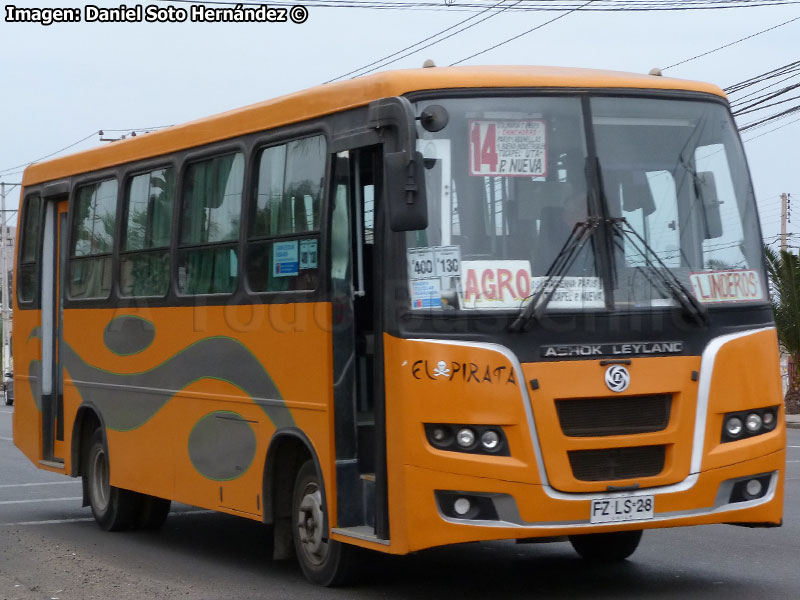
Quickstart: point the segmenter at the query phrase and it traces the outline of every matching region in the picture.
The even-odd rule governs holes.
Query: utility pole
[[[10,311],[11,297],[8,282],[7,233],[7,225],[8,219],[6,213],[6,182],[0,182],[0,268],[2,271],[0,274],[0,288],[2,296],[2,308],[0,312],[2,319],[2,362],[3,372],[1,375],[10,370],[10,344],[9,344],[11,324],[10,317]]]
[[[787,247],[787,229],[788,207],[788,196],[785,192],[780,195],[781,201],[781,251],[786,251]]]
[[[9,299],[7,281],[6,215],[5,211],[6,183],[0,183],[0,216],[0,267],[3,271],[0,274],[0,288],[2,296],[2,354],[3,382],[4,380],[4,373],[8,371],[10,364],[8,346],[8,309]]]

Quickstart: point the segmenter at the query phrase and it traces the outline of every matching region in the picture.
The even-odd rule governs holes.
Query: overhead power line
[[[723,89],[727,94],[734,94],[746,88],[780,76],[800,71],[800,61],[795,61],[774,69],[729,86]]]
[[[724,45],[678,62],[663,68],[662,71],[684,64],[697,59],[703,57],[753,38],[762,34],[784,26],[800,19],[800,17],[796,17],[781,23],[742,38]]]
[[[0,170],[0,176],[7,173],[7,172],[26,167],[29,165],[51,157],[64,151],[72,148],[98,134],[100,130],[96,130],[77,141],[51,153],[28,162],[5,169]]]
[[[144,133],[165,128],[170,126],[166,125],[164,126],[158,126],[138,128],[112,129],[102,129],[94,131],[88,135],[62,148],[28,162],[4,169],[0,170],[0,177],[21,173],[28,166],[54,156],[60,153],[70,149],[88,140],[95,135],[101,135],[105,132],[129,132],[133,133],[140,132]]]
[[[519,0],[513,4],[505,5],[506,0],[502,0],[494,5],[479,13],[457,23],[415,43],[375,61],[325,82],[330,83],[352,75],[357,76],[365,75],[414,54],[463,32],[500,14],[519,3]],[[498,7],[502,7],[497,11],[492,13],[479,20],[435,41],[430,41],[463,25]],[[432,42],[424,45],[428,41]],[[405,54],[402,53],[411,50]]]
[[[505,40],[459,60],[449,65],[454,66],[476,57],[518,39],[550,24],[592,4],[596,0],[589,0],[581,5],[553,18],[526,31]]]
[[[800,4],[800,0],[600,0],[589,10],[609,12],[710,10],[746,8]],[[416,1],[400,0],[305,0],[302,5],[308,8],[355,8],[375,10],[416,10],[456,12],[463,11],[481,11],[494,2],[490,0],[480,1],[476,0],[455,2],[448,4],[439,0]],[[531,11],[550,11],[561,12],[573,9],[582,2],[578,0],[524,0],[512,10],[520,12]],[[266,0],[262,2],[249,1],[239,2],[231,0],[172,0],[178,3],[191,4],[234,6],[240,5],[244,7],[267,5],[277,7],[289,7],[297,5],[295,1],[287,0]]]

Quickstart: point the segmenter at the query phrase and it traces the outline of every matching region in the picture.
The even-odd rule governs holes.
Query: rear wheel
[[[358,574],[356,560],[356,549],[352,546],[328,539],[328,532],[325,528],[325,509],[326,505],[323,491],[314,462],[309,460],[300,469],[297,476],[294,490],[292,508],[292,528],[296,553],[303,572],[310,582],[325,586],[345,585],[352,582]]]
[[[569,536],[570,542],[577,553],[586,560],[597,562],[618,562],[630,557],[638,547],[642,536],[642,530],[577,535]]]
[[[102,429],[98,428],[93,433],[84,456],[82,472],[93,516],[101,528],[107,531],[119,531],[127,529],[134,525],[141,505],[139,494],[110,485],[108,452]]]
[[[4,393],[4,397],[5,405],[9,406],[13,405],[13,399],[14,398],[9,395],[7,390],[5,390]]]

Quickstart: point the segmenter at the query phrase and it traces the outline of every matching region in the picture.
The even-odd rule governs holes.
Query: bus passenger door
[[[379,196],[382,161],[382,149],[379,145],[340,152],[334,157],[331,224],[331,282],[333,313],[334,401],[335,445],[336,451],[337,529],[349,529],[360,535],[388,538],[388,534],[380,491],[385,484],[385,464],[382,378],[376,376],[381,340],[377,304],[380,294],[379,278],[375,277],[376,255],[375,201]]]
[[[45,198],[44,209],[44,224],[42,254],[41,315],[42,371],[41,375],[42,443],[42,455],[43,463],[63,468],[65,455],[63,391],[63,372],[59,364],[61,354],[63,315],[63,295],[68,231],[67,218],[68,201],[65,194]]]

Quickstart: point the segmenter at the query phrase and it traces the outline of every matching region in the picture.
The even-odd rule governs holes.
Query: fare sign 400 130
[[[495,121],[475,120],[470,122],[470,176],[512,176],[545,177],[547,173],[546,148],[546,129],[545,122],[540,120],[499,120]]]

